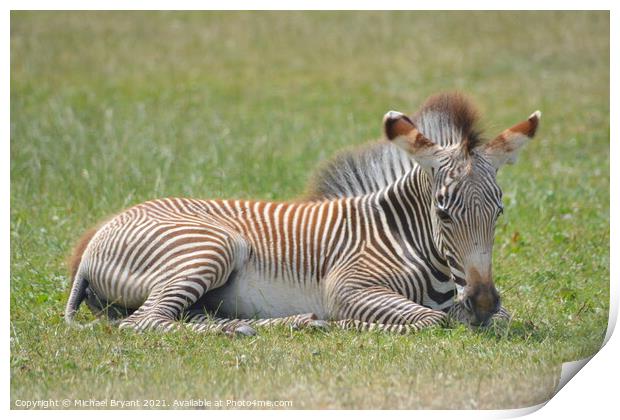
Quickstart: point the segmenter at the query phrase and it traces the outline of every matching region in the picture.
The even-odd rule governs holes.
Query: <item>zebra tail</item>
[[[77,243],[67,263],[69,270],[71,282],[70,287],[70,295],[65,310],[64,318],[68,324],[72,324],[75,313],[86,296],[86,290],[88,286],[88,282],[83,275],[79,273],[79,267],[81,263],[83,255],[89,243],[99,229],[100,225],[90,229],[85,232]]]
[[[72,285],[70,294],[65,310],[64,314],[65,322],[71,326],[74,322],[74,317],[80,305],[86,296],[86,290],[88,286],[88,282],[85,277],[81,275],[75,277]]]

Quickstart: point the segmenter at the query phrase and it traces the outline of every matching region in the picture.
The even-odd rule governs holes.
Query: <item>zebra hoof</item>
[[[256,330],[249,325],[245,324],[244,324],[237,326],[234,331],[235,335],[240,336],[254,336],[257,334]]]
[[[313,321],[309,322],[307,326],[310,328],[324,331],[329,329],[330,327],[330,323],[324,320],[311,320]]]

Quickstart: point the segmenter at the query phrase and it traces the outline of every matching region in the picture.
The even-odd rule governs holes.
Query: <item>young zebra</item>
[[[306,199],[294,202],[277,202],[168,198],[149,201],[130,208],[83,236],[72,258],[73,283],[64,318],[70,323],[83,299],[96,314],[120,320],[121,328],[171,330],[184,324],[197,331],[219,331],[254,334],[253,326],[280,324],[323,327],[329,325],[360,330],[376,329],[399,332],[415,331],[428,326],[445,324],[451,317],[471,325],[486,325],[493,316],[507,316],[491,277],[491,257],[495,223],[502,210],[501,191],[496,182],[496,171],[505,163],[513,162],[519,149],[534,136],[541,116],[538,112],[484,144],[474,127],[478,116],[469,101],[457,94],[440,94],[429,99],[412,119],[391,110],[384,118],[385,141],[358,151],[344,153],[320,170]]]

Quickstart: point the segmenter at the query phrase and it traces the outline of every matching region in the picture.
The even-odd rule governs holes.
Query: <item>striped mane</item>
[[[417,166],[415,162],[403,151],[389,141],[383,140],[355,148],[345,150],[319,167],[312,177],[308,187],[306,197],[311,200],[330,199],[359,196],[377,191],[395,182]],[[430,97],[411,119],[425,136],[441,146],[460,144],[466,155],[483,141],[475,127],[479,116],[476,109],[466,97],[458,93],[444,93]]]

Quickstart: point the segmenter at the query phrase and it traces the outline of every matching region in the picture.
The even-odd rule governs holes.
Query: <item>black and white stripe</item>
[[[150,328],[166,330],[178,328],[182,319],[195,331],[251,331],[251,326],[283,324],[319,325],[323,319],[343,328],[372,329],[405,332],[448,322],[448,313],[464,320],[471,309],[456,299],[456,284],[466,285],[471,259],[480,253],[490,253],[495,220],[501,211],[501,191],[495,181],[495,167],[477,149],[465,150],[464,141],[472,141],[471,120],[451,114],[452,110],[426,106],[414,119],[424,136],[434,139],[442,150],[433,168],[424,167],[390,142],[342,155],[322,169],[307,200],[295,202],[274,202],[169,198],[150,201],[126,210],[102,226],[89,242],[80,260],[65,316],[70,322],[81,301],[88,295],[91,308],[110,306],[127,310],[121,326],[140,330]]]

